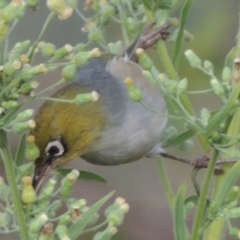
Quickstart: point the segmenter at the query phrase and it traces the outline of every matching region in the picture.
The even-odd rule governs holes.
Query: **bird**
[[[37,187],[47,172],[62,166],[70,161],[80,157],[90,163],[105,166],[129,163],[140,159],[144,157],[152,157],[158,154],[162,151],[161,144],[162,135],[167,123],[167,117],[165,116],[167,112],[166,105],[164,98],[157,87],[152,84],[143,74],[142,69],[138,63],[135,53],[136,48],[142,47],[146,49],[160,39],[166,36],[167,27],[165,26],[152,32],[149,30],[153,24],[149,24],[133,44],[128,47],[120,57],[112,57],[109,61],[102,57],[94,58],[85,65],[79,68],[74,80],[56,92],[52,97],[59,99],[72,99],[78,94],[96,91],[100,98],[96,101],[81,105],[47,100],[40,108],[35,117],[36,126],[31,132],[40,151],[40,155],[35,162],[35,169],[33,179],[33,187]],[[142,102],[152,109],[162,114],[157,114],[143,106],[138,102],[134,102],[130,99],[127,86],[123,83],[126,78],[131,79],[134,85],[142,91]]]

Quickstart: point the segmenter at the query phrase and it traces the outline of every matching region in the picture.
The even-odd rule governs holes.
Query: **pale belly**
[[[141,111],[135,108],[133,112],[129,113],[123,124],[115,126],[107,130],[91,149],[90,149],[88,153],[83,156],[84,159],[94,164],[103,165],[116,165],[130,162],[138,160],[146,156],[151,152],[153,148],[160,148],[160,142],[162,134],[167,122],[167,118],[157,115],[145,109],[142,111],[142,106],[139,106]]]

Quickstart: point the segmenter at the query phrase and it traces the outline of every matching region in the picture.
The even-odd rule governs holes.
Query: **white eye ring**
[[[61,140],[56,140],[49,142],[46,147],[45,150],[46,155],[52,155],[58,157],[62,155],[63,155],[64,151],[65,151],[64,147],[60,141]],[[52,154],[51,152],[52,150]]]

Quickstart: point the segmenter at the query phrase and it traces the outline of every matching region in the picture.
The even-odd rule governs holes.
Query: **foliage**
[[[89,231],[100,231],[95,234],[94,240],[109,239],[116,233],[116,227],[122,224],[124,216],[128,210],[128,206],[123,199],[119,198],[105,212],[106,220],[99,224],[89,227],[98,220],[97,212],[112,195],[112,192],[88,208],[85,200],[70,198],[75,180],[80,176],[77,170],[62,170],[64,178],[57,172],[37,195],[32,186],[33,161],[38,157],[39,152],[32,135],[26,138],[25,133],[36,125],[32,118],[33,109],[22,110],[30,101],[41,99],[64,101],[41,96],[47,91],[74,79],[78,67],[87,63],[90,59],[101,55],[103,51],[116,55],[121,54],[124,48],[132,42],[146,25],[156,20],[155,28],[168,23],[173,30],[170,39],[174,45],[173,57],[169,55],[165,42],[161,39],[156,45],[157,53],[164,66],[160,73],[156,62],[149,58],[145,51],[137,49],[136,53],[145,76],[163,93],[168,104],[170,118],[186,123],[186,129],[180,132],[172,126],[166,130],[162,141],[165,147],[175,147],[186,150],[192,146],[190,138],[197,136],[205,154],[209,156],[208,166],[201,188],[194,177],[193,182],[196,189],[196,195],[186,197],[186,186],[182,184],[175,197],[162,161],[158,160],[160,175],[170,207],[173,213],[175,239],[208,240],[221,239],[224,235],[226,225],[230,236],[240,238],[240,229],[233,227],[230,220],[240,217],[239,202],[239,187],[235,186],[240,170],[240,162],[231,163],[239,157],[239,123],[240,111],[239,107],[240,77],[240,39],[226,59],[221,78],[215,75],[213,62],[200,59],[191,49],[184,52],[190,66],[198,69],[209,77],[210,89],[193,92],[188,91],[188,78],[180,79],[177,72],[183,41],[192,39],[190,33],[185,30],[185,24],[193,1],[160,0],[156,1],[138,0],[86,0],[83,11],[90,11],[91,17],[86,18],[76,0],[48,0],[47,5],[50,11],[35,43],[28,40],[15,43],[14,47],[8,47],[12,32],[19,21],[25,16],[27,7],[38,12],[38,0],[14,0],[10,1],[0,0],[0,146],[0,150],[7,177],[8,185],[0,178],[0,233],[19,231],[23,240],[32,239],[74,239]],[[57,49],[54,43],[44,42],[43,35],[53,19],[57,17],[61,20],[68,19],[74,13],[86,23],[81,30],[88,35],[88,42],[72,46],[68,44]],[[202,94],[210,92],[220,99],[222,106],[217,110],[213,111],[204,107],[199,114],[195,112],[188,98],[188,94]],[[39,84],[34,79],[37,75],[46,74],[61,68],[61,79],[53,85],[41,91],[34,93]],[[108,43],[105,30],[111,22],[121,28],[123,41]],[[96,91],[88,94],[80,94],[71,100],[63,100],[72,104],[81,104],[98,99]],[[8,139],[9,133],[22,134],[17,153],[13,156]],[[224,174],[215,176],[214,192],[210,194],[210,187],[216,166],[219,166],[219,160],[230,163],[221,165]],[[129,91],[133,90],[134,94],[130,93],[133,99],[152,111],[141,99],[142,93],[130,84]],[[190,230],[186,223],[186,218],[192,208],[196,208],[194,223]],[[182,8],[180,22],[170,17],[172,11]],[[105,180],[97,175],[84,173],[86,177],[104,182]],[[44,63],[36,63],[35,59],[40,54],[45,58]],[[67,210],[61,215],[58,210],[63,204]],[[29,163],[24,163],[25,156],[29,159]],[[91,48],[98,43],[99,48]],[[56,184],[60,181],[60,187]]]

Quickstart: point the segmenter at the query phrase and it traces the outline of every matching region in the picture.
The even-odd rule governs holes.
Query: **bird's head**
[[[38,112],[35,118],[36,123],[36,127],[29,133],[35,137],[35,141],[40,151],[40,155],[35,164],[36,165],[35,169],[33,185],[36,187],[44,176],[48,171],[64,164],[86,153],[88,150],[100,136],[106,122],[101,105],[101,100],[81,105],[71,103],[66,103],[54,101],[48,101],[44,103]],[[68,85],[55,94],[53,98],[62,99],[73,99],[77,94],[86,92],[76,86],[72,86]]]

